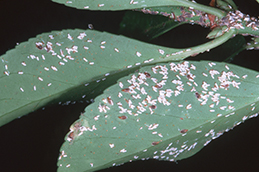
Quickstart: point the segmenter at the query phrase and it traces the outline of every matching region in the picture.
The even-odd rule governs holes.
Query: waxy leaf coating
[[[134,73],[122,78],[114,85],[106,89],[103,94],[97,97],[94,103],[85,108],[85,112],[71,127],[60,150],[60,155],[58,161],[58,171],[94,171],[122,164],[122,163],[137,160],[154,159],[170,161],[175,161],[189,157],[196,153],[210,142],[241,123],[250,118],[257,116],[259,101],[259,73],[248,69],[225,63],[203,61],[199,62],[191,61],[163,63],[144,67]]]

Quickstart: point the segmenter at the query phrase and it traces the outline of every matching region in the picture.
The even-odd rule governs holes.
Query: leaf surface
[[[71,127],[60,150],[61,152],[58,163],[58,171],[94,171],[118,165],[136,160],[155,159],[170,161],[180,160],[191,156],[215,139],[247,119],[257,116],[259,101],[259,73],[248,69],[225,63],[203,61],[199,62],[191,61],[183,61],[185,62],[167,63],[162,63],[155,65],[143,67],[138,71],[118,80],[118,83],[106,89],[103,94],[97,97],[94,103],[85,108],[85,112]]]
[[[99,10],[113,10],[111,11],[118,10],[141,9],[142,8],[155,7],[176,6],[190,7],[199,10],[209,13],[212,13],[220,18],[224,16],[225,12],[221,10],[218,10],[214,8],[200,4],[197,3],[189,0],[150,0],[146,1],[128,0],[90,0],[92,1],[84,0],[69,0],[71,1],[63,0],[53,0],[51,1],[55,2],[66,5],[66,6],[73,7],[78,9]]]
[[[73,0],[69,1],[65,0],[51,0],[58,3],[63,4],[67,6],[76,8],[81,9],[100,10],[117,10],[134,9],[147,7],[156,6],[166,6],[168,5],[181,6],[184,2],[185,4],[184,0],[162,0],[164,1],[156,0],[141,1],[131,0],[118,0],[120,1],[112,0],[90,0],[92,1],[84,0]]]
[[[115,83],[117,79],[128,74],[141,65],[149,63],[158,60],[165,60],[166,55],[178,51],[178,49],[167,48],[144,43],[121,36],[89,30],[72,30],[54,31],[50,33],[45,33],[31,39],[27,42],[22,43],[12,50],[1,56],[0,69],[1,69],[0,78],[0,126],[18,117],[26,114],[50,103],[71,100],[77,100],[81,98],[91,98],[91,95],[96,96],[105,88],[110,85]]]

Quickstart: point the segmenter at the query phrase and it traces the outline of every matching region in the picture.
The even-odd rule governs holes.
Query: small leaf
[[[97,97],[94,103],[85,108],[85,112],[75,124],[80,123],[77,137],[72,140],[68,137],[70,133],[75,132],[75,126],[71,128],[60,150],[61,152],[58,163],[58,171],[94,171],[122,164],[129,161],[150,159],[156,159],[168,161],[174,161],[186,158],[192,156],[209,143],[234,127],[248,119],[257,116],[259,105],[259,73],[248,69],[225,63],[184,61],[184,62],[161,64],[143,67],[137,72],[126,77],[121,78],[116,84],[106,89],[103,94]]]
[[[213,39],[223,35],[224,33],[228,31],[228,30],[227,26],[223,26],[221,27],[217,27],[212,30],[207,36],[208,39]]]

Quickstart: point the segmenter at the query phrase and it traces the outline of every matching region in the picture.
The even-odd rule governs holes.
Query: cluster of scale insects
[[[179,7],[180,11],[181,11],[181,15],[176,15],[173,11],[170,13],[164,12],[154,11],[151,9],[141,9],[142,12],[146,14],[158,15],[159,14],[172,19],[179,22],[188,22],[192,24],[198,24],[204,27],[210,27],[211,29],[212,30],[217,27],[227,26],[227,29],[223,32],[227,32],[228,30],[233,28],[238,29],[252,28],[253,31],[257,31],[259,27],[259,22],[257,18],[253,17],[250,17],[247,13],[246,15],[239,11],[239,10],[227,12],[229,13],[224,17],[220,19],[217,17],[211,14],[206,13],[199,10],[197,10],[191,7],[187,8],[183,7]],[[197,18],[198,16],[198,20],[193,18]],[[246,34],[243,35],[246,36]]]

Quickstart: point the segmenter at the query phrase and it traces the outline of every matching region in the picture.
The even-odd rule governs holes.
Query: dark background
[[[67,106],[59,105],[40,110],[22,117],[0,127],[0,171],[7,172],[26,171],[49,172],[53,172],[57,169],[56,164],[59,153],[59,149],[63,142],[64,137],[68,131],[69,127],[84,109],[87,103],[78,103]],[[77,28],[86,29],[88,24],[93,24],[96,30],[105,31],[116,34],[125,11],[113,12],[87,11],[74,9],[46,0],[39,1],[35,0],[0,0],[0,55],[15,47],[16,43],[27,41],[30,37],[34,37],[38,34],[55,30],[70,29]],[[153,160],[143,161],[138,161],[121,166],[103,170],[100,171],[118,171],[133,171],[137,172],[148,171],[152,172],[161,171],[167,172],[172,171],[176,172],[181,171],[258,171],[258,167],[259,141],[258,137],[259,127],[259,118],[255,118],[244,123],[212,142],[195,155],[189,158],[173,163]],[[199,33],[204,34],[203,38],[210,30],[197,26],[184,25],[166,34],[151,42],[170,47],[181,47],[192,46],[203,41]],[[259,71],[258,62],[258,51],[242,51],[235,59],[232,63]],[[248,13],[252,16],[259,16],[259,5],[254,1],[234,0],[243,13]],[[203,4],[208,4],[209,0],[204,0]],[[174,43],[170,38],[174,38]]]

